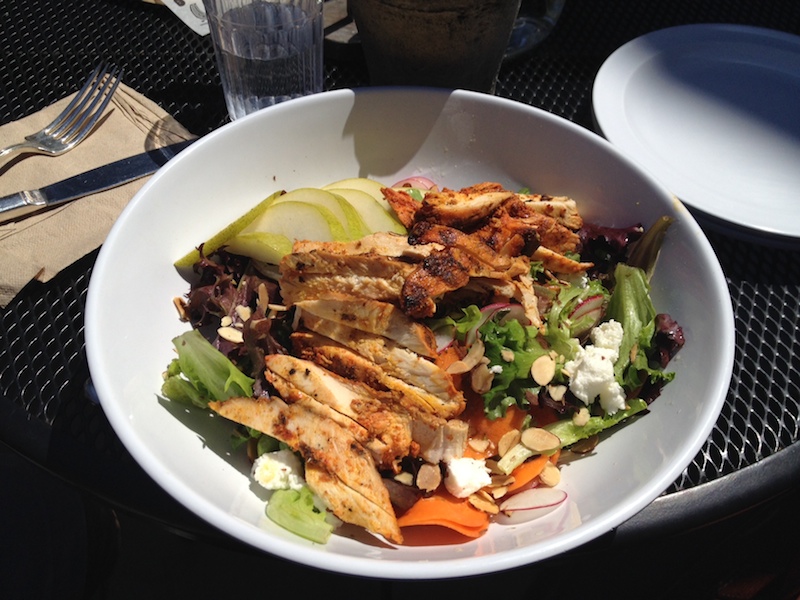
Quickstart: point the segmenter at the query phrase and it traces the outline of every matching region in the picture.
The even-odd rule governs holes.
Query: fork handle
[[[30,152],[34,151],[34,149],[29,142],[23,142],[0,149],[0,167],[4,166],[16,155],[26,150]]]

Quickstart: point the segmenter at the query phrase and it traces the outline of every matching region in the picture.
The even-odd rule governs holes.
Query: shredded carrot
[[[508,486],[507,493],[512,493],[527,485],[541,473],[549,459],[547,455],[540,455],[520,464],[511,474],[514,478],[514,482]]]
[[[514,482],[508,486],[507,493],[510,494],[524,487],[533,481],[542,471],[548,461],[555,465],[557,464],[560,453],[558,449],[553,455],[539,455],[519,465],[511,474],[514,478]]]
[[[435,359],[436,364],[441,368],[446,370],[451,364],[456,362],[462,358],[462,354],[455,345],[451,345],[440,352]]]
[[[475,508],[465,499],[458,499],[446,492],[441,491],[429,497],[421,498],[406,512],[398,518],[399,527],[405,527],[423,525],[432,525],[446,527],[466,536],[476,538],[485,532],[489,524],[489,515]]]
[[[442,369],[445,370],[452,364],[462,359],[464,354],[455,345],[451,345],[438,354],[435,360],[436,365]],[[459,374],[451,374],[454,386],[460,390],[463,388],[462,381],[463,377]]]
[[[485,413],[483,403],[470,403],[461,418],[467,421],[476,438],[485,437],[488,439],[496,446],[504,434],[513,429],[520,430],[527,413],[524,411],[514,406],[508,407],[504,416],[491,420]]]

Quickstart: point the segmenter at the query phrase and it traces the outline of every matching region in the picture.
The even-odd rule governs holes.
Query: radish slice
[[[398,182],[391,186],[393,188],[398,188],[405,187],[416,188],[424,190],[429,190],[437,186],[431,179],[421,176],[411,176],[413,177],[406,178]]]
[[[568,497],[566,492],[557,488],[540,486],[522,491],[511,496],[500,505],[500,512],[495,518],[498,523],[511,525],[525,522],[542,517],[552,512],[564,503]]]
[[[436,340],[437,351],[441,352],[450,347],[455,341],[456,327],[451,325],[449,326],[445,326],[438,328],[433,331],[435,340]]]
[[[604,297],[598,294],[587,298],[582,301],[570,312],[569,317],[573,324],[571,334],[576,337],[579,337],[593,328],[602,319],[604,312]]]

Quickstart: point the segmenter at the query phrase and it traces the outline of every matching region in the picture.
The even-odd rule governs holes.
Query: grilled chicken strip
[[[580,243],[580,237],[576,232],[562,224],[557,219],[533,209],[535,204],[516,199],[504,205],[503,210],[512,218],[505,221],[503,227],[528,227],[534,229],[539,239],[539,245],[561,254],[578,251]]]
[[[384,301],[392,301],[398,298],[404,281],[415,268],[415,264],[401,260],[372,253],[353,255],[335,253],[325,250],[314,250],[307,252],[300,252],[287,255],[282,259],[279,267],[281,275],[281,293],[286,304],[292,304],[298,301],[323,297],[332,293],[338,293]]]
[[[526,208],[553,218],[562,225],[568,228],[576,231],[581,228],[583,224],[583,220],[578,211],[576,202],[571,198],[564,196],[550,196],[538,194],[519,194],[518,198],[526,203]]]
[[[488,184],[485,188],[476,187],[465,188],[460,191],[445,189],[439,192],[427,192],[415,217],[416,221],[429,220],[444,225],[464,230],[469,229],[484,221],[507,201],[515,196],[513,192],[508,191],[496,184]]]
[[[570,274],[582,273],[593,266],[593,263],[576,261],[544,247],[539,247],[533,255],[531,259],[542,262],[544,267],[553,273]]]
[[[411,245],[408,241],[408,236],[387,232],[377,232],[359,240],[324,242],[302,240],[294,241],[293,252],[298,253],[306,253],[314,251],[324,251],[332,254],[355,255],[366,254],[379,255],[384,257],[399,258],[414,262],[421,260],[432,251],[441,247],[435,244],[423,244]]]
[[[402,537],[388,493],[370,453],[344,428],[330,420],[321,418],[302,404],[288,404],[276,397],[268,398],[234,398],[221,402],[210,402],[209,407],[223,417],[270,435],[283,442],[302,455],[306,465],[307,483],[315,493],[329,502],[337,517],[346,522],[360,526],[395,543],[402,543]]]
[[[421,243],[425,244],[435,242],[447,248],[457,248],[467,253],[479,263],[483,264],[483,269],[495,272],[505,272],[508,278],[528,271],[529,265],[523,261],[519,260],[519,252],[510,255],[497,252],[494,245],[487,244],[479,235],[468,234],[454,228],[427,222],[418,222],[412,229],[409,235],[409,243],[414,244]],[[504,247],[508,240],[504,240],[497,245]],[[445,248],[441,252],[446,252]]]
[[[487,262],[480,260],[471,252],[458,247],[449,247],[434,253],[423,261],[405,280],[400,294],[400,306],[405,313],[414,318],[434,317],[438,300],[445,294],[459,289],[467,285],[471,278],[478,277],[501,279],[507,279],[528,271],[527,262],[521,259],[512,263],[508,270],[492,268]]]
[[[463,411],[465,403],[464,395],[456,389],[449,374],[434,363],[384,337],[368,333],[346,325],[319,318],[309,314],[304,314],[301,321],[308,329],[338,342],[382,368],[388,374],[429,393],[423,399],[436,403],[430,406],[431,411],[440,417],[449,418],[456,416]]]
[[[389,374],[376,364],[334,340],[310,331],[298,331],[291,334],[292,350],[302,358],[310,360],[347,379],[360,382],[378,391],[391,394],[393,409],[408,414],[413,422],[422,422],[434,429],[444,425],[445,420],[439,416],[437,408],[441,401],[430,393]]]
[[[348,423],[344,424],[334,416],[339,423],[351,430],[356,438],[370,450],[379,467],[383,469],[392,468],[396,461],[409,454],[411,445],[411,421],[406,413],[393,411],[389,396],[386,402],[376,398],[377,392],[363,383],[345,379],[308,360],[280,354],[265,357],[267,379],[276,389],[284,400],[291,403],[292,397],[308,397],[345,417],[365,430],[366,435],[359,435]]]
[[[325,502],[335,515],[343,521],[363,527],[368,531],[381,535],[391,542],[398,544],[403,544],[403,537],[390,503],[391,514],[388,513],[386,507],[377,504],[343,482],[338,475],[329,471],[322,465],[312,461],[306,463],[305,472],[305,479],[310,488],[316,492]]]
[[[336,295],[319,300],[308,300],[296,302],[295,306],[305,313],[309,313],[320,318],[355,327],[360,330],[386,337],[422,356],[433,358],[437,356],[436,341],[432,330],[423,324],[410,318],[394,305],[389,303],[350,296]]]

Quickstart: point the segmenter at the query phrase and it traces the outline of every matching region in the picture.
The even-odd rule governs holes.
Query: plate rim
[[[680,49],[680,43],[719,42],[725,36],[724,42],[759,42],[766,49],[769,41],[781,43],[783,49],[791,48],[800,60],[800,36],[785,31],[735,23],[692,23],[657,29],[630,40],[612,52],[601,65],[594,79],[591,94],[591,112],[595,131],[634,160],[640,167],[650,172],[669,189],[668,177],[662,174],[663,169],[679,172],[679,168],[655,156],[644,159],[639,156],[642,150],[648,151],[652,148],[636,139],[623,107],[624,87],[646,60],[665,56],[664,52],[656,52],[645,46],[654,39],[671,50]],[[800,218],[794,225],[791,219],[770,219],[755,225],[730,216],[716,202],[709,206],[698,193],[690,193],[690,198],[680,197],[705,225],[743,239],[772,244],[790,246],[800,243]],[[693,192],[700,190],[690,183],[686,186]]]

